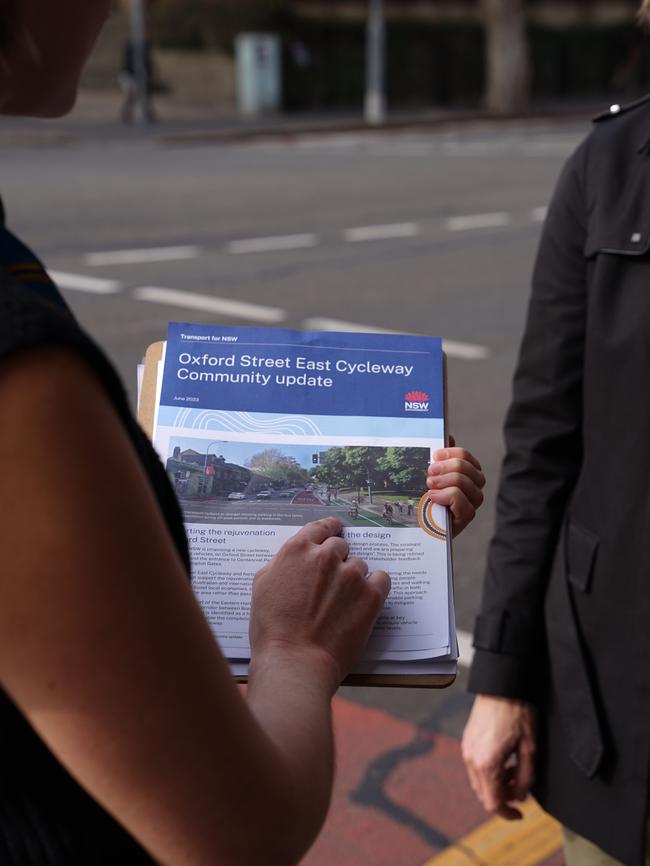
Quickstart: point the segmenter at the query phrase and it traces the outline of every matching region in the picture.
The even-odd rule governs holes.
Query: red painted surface
[[[364,780],[370,766],[381,774],[382,765],[373,763],[414,742],[418,736],[416,727],[379,710],[365,708],[342,699],[335,700],[338,772],[332,807],[324,829],[312,850],[303,860],[303,866],[421,866],[442,849],[427,834],[427,828],[439,831],[452,840],[466,834],[487,819],[467,783],[461,759],[459,742],[441,735],[419,734],[418,747],[427,751],[401,761],[387,774],[383,784],[366,784],[363,791],[376,793],[377,807],[353,802],[352,797]],[[414,818],[416,827],[407,825]]]
[[[301,505],[318,505],[322,504],[320,500],[311,492],[301,492],[293,497],[290,504]]]

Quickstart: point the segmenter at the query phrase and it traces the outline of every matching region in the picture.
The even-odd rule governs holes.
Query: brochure
[[[251,653],[247,635],[253,575],[302,524],[328,515],[340,518],[352,554],[366,560],[371,570],[382,568],[392,576],[392,590],[356,672],[366,674],[454,674],[457,656],[447,511],[426,497],[425,472],[435,450],[444,446],[444,361],[439,338],[369,333],[309,332],[171,322],[158,373],[152,438],[181,503],[190,546],[194,592],[235,674],[244,674]]]

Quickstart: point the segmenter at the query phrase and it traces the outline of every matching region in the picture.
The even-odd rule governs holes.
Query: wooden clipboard
[[[138,421],[151,441],[153,438],[155,417],[158,371],[159,363],[162,359],[165,345],[164,341],[157,341],[148,347],[145,354],[142,382],[138,403]],[[350,674],[341,685],[348,686],[375,687],[416,688],[440,689],[449,687],[456,680],[456,673],[444,674]],[[447,427],[447,359],[443,354],[444,398],[445,403],[444,410],[445,423]],[[244,685],[247,681],[247,676],[235,676],[236,682]],[[445,441],[449,438],[445,429]]]

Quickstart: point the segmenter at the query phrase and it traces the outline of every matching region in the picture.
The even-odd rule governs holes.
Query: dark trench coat
[[[622,109],[617,106],[597,119],[593,131],[566,164],[550,206],[535,267],[531,301],[505,430],[506,452],[498,494],[496,531],[490,547],[482,608],[474,629],[476,653],[470,677],[471,691],[533,701],[539,708],[540,728],[534,794],[553,816],[629,866],[643,866],[650,757],[650,96]]]

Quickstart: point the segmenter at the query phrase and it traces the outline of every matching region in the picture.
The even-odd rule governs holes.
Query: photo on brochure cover
[[[420,447],[334,446],[317,446],[310,444],[257,443],[187,437],[171,437],[165,465],[188,523],[276,524],[292,526],[329,516],[337,516],[346,526],[373,526],[401,528],[418,527],[418,503],[425,489],[425,476],[430,457],[429,449]]]

